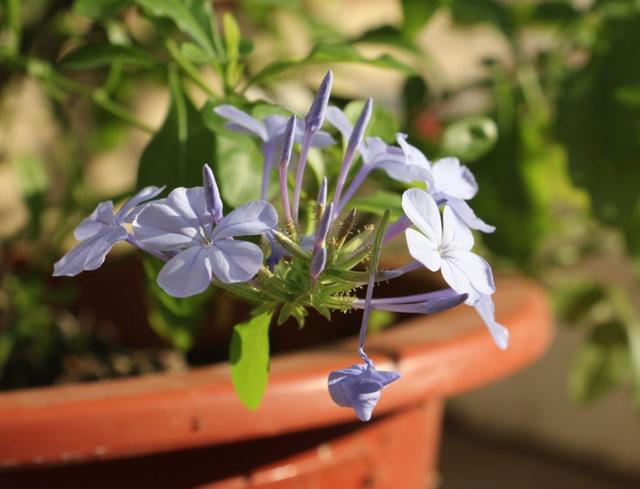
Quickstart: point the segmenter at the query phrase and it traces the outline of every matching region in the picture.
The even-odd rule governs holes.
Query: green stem
[[[173,59],[189,78],[211,98],[215,100],[219,99],[218,95],[212,91],[208,85],[204,80],[196,67],[182,55],[175,41],[168,39],[165,43],[166,48]]]
[[[22,27],[21,22],[21,0],[7,0],[6,11],[7,22],[10,34],[9,45],[9,54],[16,57],[20,51]]]

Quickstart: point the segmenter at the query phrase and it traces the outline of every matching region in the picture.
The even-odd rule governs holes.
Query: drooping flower
[[[217,222],[207,203],[208,198],[203,187],[186,188],[180,187],[172,191],[166,199],[146,205],[133,222],[133,231],[136,241],[146,250],[164,253],[171,257],[159,273],[157,280],[161,288],[174,297],[185,297],[204,292],[214,278],[223,283],[232,283],[248,281],[257,273],[263,263],[263,254],[259,246],[250,242],[232,239],[236,237],[263,234],[273,229],[277,223],[277,212],[268,202],[254,201],[237,208]]]
[[[410,166],[421,175],[422,179],[427,183],[429,192],[439,205],[447,204],[468,227],[487,233],[495,232],[495,227],[487,224],[482,219],[478,218],[466,201],[471,199],[478,193],[478,185],[471,171],[456,158],[449,157],[438,160],[432,165],[422,152],[407,142],[405,134],[398,134],[397,141],[405,155]]]
[[[84,219],[77,227],[74,232],[74,237],[81,242],[54,264],[54,276],[74,276],[84,271],[95,270],[102,265],[108,253],[117,242],[128,240],[129,236],[124,224],[130,222],[136,215],[139,205],[154,198],[161,193],[164,187],[160,188],[151,186],[142,189],[123,205],[118,212],[114,214],[114,207],[111,201],[101,202],[96,208],[91,215]]]
[[[454,307],[466,301],[468,297],[467,294],[461,294],[450,288],[430,292],[405,296],[372,299],[371,306],[373,309],[400,313],[419,314],[434,314]],[[356,308],[364,308],[364,300],[358,299],[352,304]]]
[[[381,390],[402,376],[398,373],[391,371],[380,371],[370,364],[356,364],[351,367],[331,372],[328,379],[328,387],[332,400],[339,406],[353,408],[360,421],[370,421],[373,411],[381,395]]]

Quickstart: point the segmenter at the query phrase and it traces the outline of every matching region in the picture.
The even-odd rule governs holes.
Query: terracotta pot
[[[490,383],[532,362],[546,350],[552,335],[551,317],[545,294],[537,284],[518,278],[499,279],[496,297],[497,318],[511,329],[511,346],[505,353],[497,349],[472,308],[460,307],[435,316],[415,318],[369,338],[368,349],[379,367],[400,370],[404,377],[386,389],[370,423],[357,423],[351,410],[334,406],[327,393],[326,379],[329,372],[358,362],[353,339],[308,350],[276,356],[272,362],[270,383],[261,408],[256,413],[243,408],[233,393],[227,365],[221,364],[172,375],[152,375],[129,379],[10,392],[0,396],[0,487],[93,488],[139,488],[143,487],[231,489],[250,488],[414,489],[435,487],[437,457],[443,401],[452,395]]]

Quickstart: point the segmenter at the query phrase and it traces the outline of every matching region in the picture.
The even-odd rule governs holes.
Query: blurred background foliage
[[[333,100],[354,117],[377,79],[363,84],[355,65],[368,67],[366,73],[392,72],[397,88],[377,105],[370,130],[390,143],[400,129],[432,159],[447,155],[459,156],[476,174],[481,190],[473,203],[479,215],[499,229],[482,240],[504,272],[519,270],[549,285],[559,317],[585,334],[568,377],[569,394],[578,402],[589,402],[622,385],[640,402],[640,323],[638,279],[640,264],[640,68],[636,52],[640,42],[640,2],[633,0],[557,1],[441,0],[398,0],[399,19],[354,33],[320,14],[324,8],[345,14],[349,0],[247,0],[211,2],[207,0],[3,0],[0,16],[0,187],[3,193],[20,195],[22,218],[0,206],[0,376],[2,388],[54,382],[72,358],[85,358],[86,351],[101,351],[103,375],[127,374],[147,369],[122,360],[120,343],[96,326],[77,304],[83,282],[49,279],[53,261],[70,245],[70,230],[103,199],[120,200],[138,187],[151,184],[174,186],[199,184],[201,164],[211,162],[221,184],[225,205],[232,207],[258,195],[262,158],[258,144],[246,136],[229,133],[211,109],[220,103],[233,103],[258,116],[276,112],[275,103],[302,109],[323,72],[331,66],[340,69]],[[420,35],[439,16],[446,16],[456,28],[486,28],[505,47],[503,55],[479,58],[468,69],[479,74],[468,81],[450,84]],[[170,299],[150,283],[146,288],[146,319],[167,345],[180,352],[193,351],[210,304],[223,311],[225,298],[210,294],[191,300]],[[399,209],[398,199],[384,189],[397,184],[377,175],[375,185],[358,203],[373,214],[386,208]],[[336,177],[333,166],[312,154],[313,178]],[[114,152],[116,161],[100,172],[86,162]],[[117,162],[120,147],[137,156],[133,171]],[[138,272],[152,277],[156,264],[149,260]],[[29,110],[27,121],[16,116]],[[96,372],[79,378],[103,376]]]

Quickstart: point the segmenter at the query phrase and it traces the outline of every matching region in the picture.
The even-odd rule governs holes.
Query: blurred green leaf
[[[477,117],[472,117],[456,121],[447,127],[444,132],[441,151],[443,155],[459,157],[462,160],[468,162],[474,161],[480,158],[489,152],[497,142],[498,136],[497,126],[492,120],[486,117],[479,116]]]
[[[76,70],[83,70],[106,66],[110,67],[114,63],[119,62],[127,65],[145,67],[152,67],[158,63],[151,55],[144,51],[130,46],[107,44],[86,44],[70,52],[63,57],[60,63],[65,68]]]
[[[138,171],[137,188],[141,188],[149,185],[166,186],[169,190],[179,186],[196,186],[201,185],[201,175],[203,164],[213,161],[215,146],[215,137],[205,126],[199,111],[195,108],[190,100],[183,92],[178,81],[174,80],[171,84],[172,98],[170,107],[164,124],[148,143],[140,159]]]
[[[215,60],[217,58],[212,54],[206,52],[197,45],[193,43],[189,42],[185,42],[180,45],[180,51],[183,56],[188,60],[194,63],[200,64],[204,64],[209,63]]]
[[[560,0],[556,1],[552,0],[551,1],[547,0],[535,5],[535,8],[533,14],[533,20],[544,23],[553,24],[566,24],[581,19],[581,13],[569,2]]]
[[[226,52],[226,62],[225,75],[226,83],[233,88],[239,81],[241,74],[241,69],[239,63],[240,48],[241,36],[240,29],[233,15],[227,12],[223,17],[223,29]]]
[[[568,151],[571,176],[575,184],[587,190],[591,198],[594,214],[605,223],[623,228],[634,229],[640,221],[640,193],[637,186],[640,181],[640,104],[634,103],[638,94],[632,89],[637,86],[640,79],[640,63],[630,62],[628,47],[640,45],[640,14],[629,17],[610,19],[602,27],[597,37],[597,46],[587,64],[582,68],[572,73],[563,87],[560,99],[557,130]],[[636,239],[636,233],[632,232],[626,238]],[[639,248],[631,243],[630,249]]]
[[[362,212],[369,212],[378,215],[383,215],[387,209],[390,211],[390,219],[395,220],[403,215],[400,193],[385,191],[378,191],[371,195],[362,197],[357,197],[352,199],[347,206],[348,209],[355,208]]]
[[[112,15],[116,13],[132,3],[132,0],[76,0],[73,6],[73,10],[80,15],[96,20],[99,20]]]
[[[614,321],[597,326],[586,341],[580,347],[569,374],[569,390],[571,398],[575,401],[582,404],[591,402],[601,397],[628,377],[630,369],[630,364],[627,335],[623,324]]]
[[[157,283],[156,278],[165,263],[158,259],[147,255],[143,257],[143,264],[147,281],[147,305],[148,309],[147,316],[150,325],[158,335],[169,342],[175,348],[181,351],[187,351],[192,347],[195,337],[203,323],[214,289],[210,288],[201,294],[185,298],[175,298],[164,292]]]
[[[222,198],[226,204],[232,207],[236,207],[260,198],[263,164],[263,157],[253,140],[247,136],[236,134],[230,134],[227,130],[227,134],[219,133],[217,137],[217,155],[214,170],[219,185]]]
[[[307,56],[302,58],[292,58],[275,61],[269,64],[253,76],[250,81],[251,84],[257,84],[279,75],[288,70],[295,67],[300,67],[313,64],[326,64],[346,62],[360,63],[395,70],[408,75],[414,74],[415,70],[408,65],[397,60],[388,54],[384,54],[378,57],[372,58],[368,58],[359,54],[355,48],[348,44],[336,44],[322,43],[315,46]]]
[[[235,326],[230,346],[229,360],[231,365],[231,375],[235,391],[243,404],[252,411],[258,409],[267,386],[269,371],[269,338],[268,334],[272,313],[263,313],[246,322]]]
[[[418,45],[409,38],[404,35],[402,31],[395,27],[390,25],[383,26],[372,29],[351,40],[352,43],[362,43],[381,44],[387,46],[393,46],[421,56],[422,52]]]
[[[402,0],[402,15],[403,19],[402,28],[402,33],[409,38],[413,38],[424,26],[435,12],[444,2],[441,0]]]
[[[509,36],[514,35],[514,26],[509,11],[509,7],[504,3],[494,0],[451,0],[450,7],[454,21],[463,24],[490,23]]]
[[[190,37],[202,48],[208,53],[215,53],[215,33],[213,24],[214,20],[212,11],[211,2],[207,0],[133,0],[139,5],[143,7],[150,14],[157,17],[165,17],[170,18],[183,33]]]

